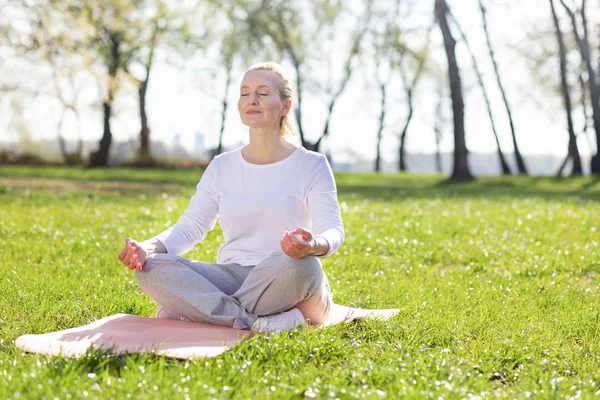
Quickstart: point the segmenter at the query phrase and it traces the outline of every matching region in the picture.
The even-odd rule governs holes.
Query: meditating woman
[[[270,62],[252,66],[245,74],[241,83],[238,109],[242,121],[249,129],[249,145],[215,156],[203,174],[188,207],[174,226],[152,238],[141,242],[129,239],[117,258],[131,269],[135,269],[135,275],[141,289],[159,305],[155,317],[208,323],[261,332],[280,332],[308,324],[320,325],[326,321],[332,302],[329,284],[320,261],[340,248],[344,237],[334,177],[326,158],[322,155],[288,143],[283,136],[292,132],[288,117],[292,104],[292,89],[278,64]],[[180,256],[202,241],[215,224],[218,216],[225,240],[219,250],[216,264],[189,260]]]

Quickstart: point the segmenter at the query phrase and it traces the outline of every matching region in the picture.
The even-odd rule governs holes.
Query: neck
[[[250,128],[250,140],[248,145],[243,148],[243,157],[249,162],[257,164],[265,164],[277,162],[287,157],[294,151],[296,147],[287,142],[278,132],[271,129],[254,129]]]

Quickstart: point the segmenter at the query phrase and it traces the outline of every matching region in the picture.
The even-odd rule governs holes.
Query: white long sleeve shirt
[[[168,253],[180,255],[187,252],[204,239],[219,218],[225,241],[218,252],[217,263],[222,264],[237,263],[243,265],[256,265],[280,247],[280,241],[285,231],[292,231],[300,227],[311,230],[313,235],[324,237],[329,244],[329,251],[323,257],[327,256],[339,249],[344,239],[344,234],[333,173],[324,155],[299,147],[290,156],[278,162],[264,165],[251,164],[244,159],[240,148],[215,157],[204,172],[188,207],[175,225],[154,237],[163,243]]]

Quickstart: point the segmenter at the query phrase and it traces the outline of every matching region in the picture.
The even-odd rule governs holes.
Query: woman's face
[[[273,128],[279,131],[279,123],[281,117],[287,114],[291,105],[291,100],[285,101],[281,100],[278,88],[278,78],[273,74],[266,70],[254,70],[246,73],[242,81],[240,89],[240,96],[238,102],[238,109],[243,124],[251,128]]]

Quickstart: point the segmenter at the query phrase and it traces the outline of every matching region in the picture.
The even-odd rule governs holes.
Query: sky
[[[507,6],[496,6],[488,15],[489,26],[514,116],[520,149],[525,154],[565,155],[568,140],[561,98],[533,81],[526,65],[512,48],[526,49],[536,43],[523,45],[525,34],[535,24],[551,23],[548,0],[527,0],[523,1],[509,1]],[[170,143],[177,134],[184,146],[193,148],[195,134],[203,132],[208,146],[216,146],[220,127],[224,77],[211,59],[182,58],[177,64],[158,63],[152,72],[148,95],[148,112],[153,139]],[[330,129],[331,135],[325,144],[335,159],[345,160],[351,153],[367,160],[375,157],[380,100],[374,77],[374,66],[368,59],[355,74],[334,109]],[[502,148],[507,152],[512,151],[512,142],[507,118],[487,52],[477,0],[455,0],[449,2],[467,35],[476,54],[490,94]],[[472,69],[470,56],[459,44],[457,54],[463,75],[467,145],[472,152],[495,152],[495,143],[484,103]],[[16,137],[14,126],[25,120],[33,138],[56,138],[56,124],[61,108],[55,101],[39,98],[23,105],[17,114],[7,101],[0,101],[0,125],[3,139]],[[436,82],[423,80],[420,86],[415,103],[415,113],[408,135],[407,144],[409,152],[434,152],[433,117],[438,98]],[[398,135],[406,117],[405,93],[397,79],[392,81],[388,90],[390,102],[386,111],[388,116],[382,148],[384,160],[392,162],[397,158]],[[121,93],[115,105],[116,114],[113,119],[113,133],[116,141],[135,140],[139,132],[138,108],[135,93],[131,88]],[[241,78],[246,66],[238,65],[229,94],[229,110],[226,121],[225,144],[233,148],[248,141],[247,128],[241,124],[236,106]],[[311,95],[307,90],[303,122],[309,139],[315,140],[323,129],[325,97]],[[100,108],[83,108],[81,131],[85,139],[100,140],[102,126]],[[433,57],[441,73],[447,69],[439,28],[433,30]],[[453,146],[450,104],[447,100],[442,151],[451,151]],[[86,83],[79,92],[79,97],[91,103],[97,94],[96,85]],[[67,116],[63,129],[66,137],[76,138],[77,124],[74,116]],[[332,43],[333,67],[339,66],[343,57],[345,43]],[[416,23],[431,19],[431,4],[421,2]],[[339,69],[333,72],[313,71],[317,79],[336,81],[341,73]],[[578,143],[582,156],[590,153],[588,141],[581,136]],[[291,65],[285,59],[282,64],[294,80]],[[299,134],[287,140],[299,145]],[[35,74],[39,67],[34,65],[29,73]],[[581,118],[576,114],[577,123],[581,125]]]

